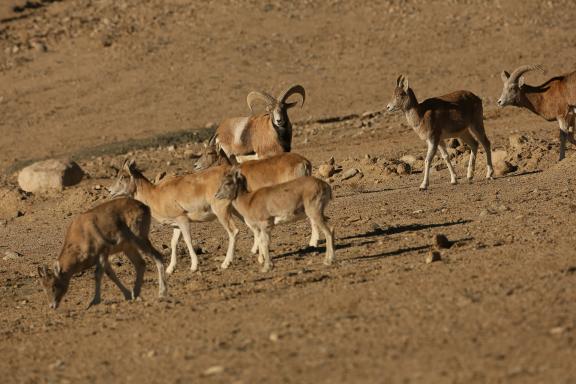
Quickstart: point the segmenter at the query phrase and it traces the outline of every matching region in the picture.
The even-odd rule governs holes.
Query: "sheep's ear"
[[[501,78],[503,82],[505,82],[509,79],[510,75],[510,73],[506,71],[502,71],[501,74]]]
[[[234,180],[240,180],[242,176],[241,170],[240,167],[236,166],[232,169],[232,173]]]
[[[57,260],[54,264],[53,269],[54,275],[58,278],[61,272],[61,268],[58,261]]]
[[[399,75],[399,77],[397,79],[396,86],[399,87],[400,87],[401,83],[402,83],[403,75]]]
[[[299,102],[291,102],[289,103],[285,103],[285,108],[288,109],[295,107],[298,103]]]
[[[136,164],[134,159],[127,159],[124,164],[123,168],[128,174],[132,175],[136,169]]]
[[[40,278],[45,278],[47,275],[48,271],[46,266],[44,265],[40,266],[38,266],[38,274]]]
[[[408,91],[409,87],[409,83],[407,78],[405,76],[402,81],[403,89],[406,93]]]

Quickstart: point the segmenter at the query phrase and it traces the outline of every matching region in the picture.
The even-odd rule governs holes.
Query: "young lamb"
[[[161,254],[151,244],[148,237],[151,219],[150,209],[145,205],[135,200],[127,198],[119,198],[104,203],[86,212],[76,216],[72,221],[67,231],[63,247],[52,271],[45,266],[38,267],[38,272],[41,284],[48,297],[51,308],[57,308],[68,289],[70,281],[73,275],[95,265],[95,293],[89,307],[101,302],[101,280],[103,271],[117,285],[127,300],[133,299],[139,296],[145,270],[145,261],[140,254],[145,254],[152,258],[157,267],[159,279],[159,296],[163,297],[167,295],[167,290]],[[116,275],[109,262],[109,255],[122,251],[133,264],[136,271],[136,277],[133,290],[128,290]]]
[[[216,195],[218,199],[229,201],[243,218],[245,222],[258,238],[259,256],[259,262],[264,264],[261,271],[266,272],[273,268],[269,253],[270,231],[277,224],[296,221],[308,217],[312,227],[310,246],[316,247],[319,239],[319,228],[326,237],[326,255],[324,263],[329,266],[334,260],[334,228],[328,225],[324,211],[332,196],[330,184],[311,176],[306,176],[284,183],[259,189],[253,192],[248,192],[246,178],[238,168],[233,168],[224,177]]]

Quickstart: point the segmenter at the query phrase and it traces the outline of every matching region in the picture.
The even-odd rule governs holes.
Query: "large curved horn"
[[[543,67],[539,64],[535,64],[533,65],[525,65],[521,66],[514,70],[510,76],[509,81],[514,83],[518,82],[519,78],[525,73],[534,70],[539,70],[543,72]]]
[[[274,105],[276,103],[276,99],[270,95],[263,92],[253,91],[248,94],[246,101],[251,111],[253,111],[253,107],[252,106],[255,101],[260,100],[264,102],[268,106]]]
[[[304,88],[300,85],[292,85],[286,89],[279,95],[278,100],[279,102],[284,103],[290,96],[294,94],[298,94],[302,96],[302,102],[301,106],[303,106],[306,98],[305,92]]]

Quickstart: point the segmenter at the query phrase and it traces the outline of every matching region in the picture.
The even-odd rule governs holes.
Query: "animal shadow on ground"
[[[454,222],[422,224],[412,224],[401,226],[389,227],[384,229],[378,228],[361,234],[357,234],[340,238],[336,238],[335,250],[339,250],[354,247],[358,247],[374,243],[375,240],[364,241],[360,243],[356,242],[342,243],[341,240],[349,240],[376,237],[384,235],[389,235],[426,229],[451,226],[456,225],[466,224],[471,222],[471,220],[459,220]],[[281,254],[274,256],[273,259],[284,259],[292,256],[303,257],[307,254],[316,252],[321,253],[325,253],[325,247],[315,247],[307,246],[307,247]],[[408,248],[390,252],[384,254],[368,256],[360,256],[352,259],[372,258],[388,256],[392,256],[406,252],[419,250],[430,248],[427,244],[426,246]],[[460,242],[455,240],[455,243]]]
[[[441,223],[417,224],[399,225],[401,226],[393,226],[385,228],[377,228],[362,234],[356,234],[340,238],[340,240],[345,240],[363,238],[397,234],[407,232],[412,232],[427,229],[443,227],[466,224],[471,222],[471,220],[460,220],[451,222]]]

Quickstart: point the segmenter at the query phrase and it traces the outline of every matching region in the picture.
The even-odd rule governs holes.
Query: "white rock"
[[[203,372],[204,376],[209,376],[222,373],[224,371],[224,367],[222,366],[213,366],[211,367],[210,367]]]
[[[21,255],[14,251],[8,250],[4,252],[4,255],[3,259],[4,261],[11,260],[17,260],[21,258]]]
[[[412,167],[417,160],[417,158],[413,155],[403,155],[399,160],[404,163],[408,164]]]
[[[359,173],[359,170],[355,168],[352,168],[342,173],[342,180],[346,180],[351,178],[355,176]]]
[[[80,167],[74,161],[51,159],[35,163],[21,170],[18,176],[18,182],[21,189],[27,192],[45,192],[53,190],[61,190],[65,187],[74,185],[80,182],[84,173]]]

